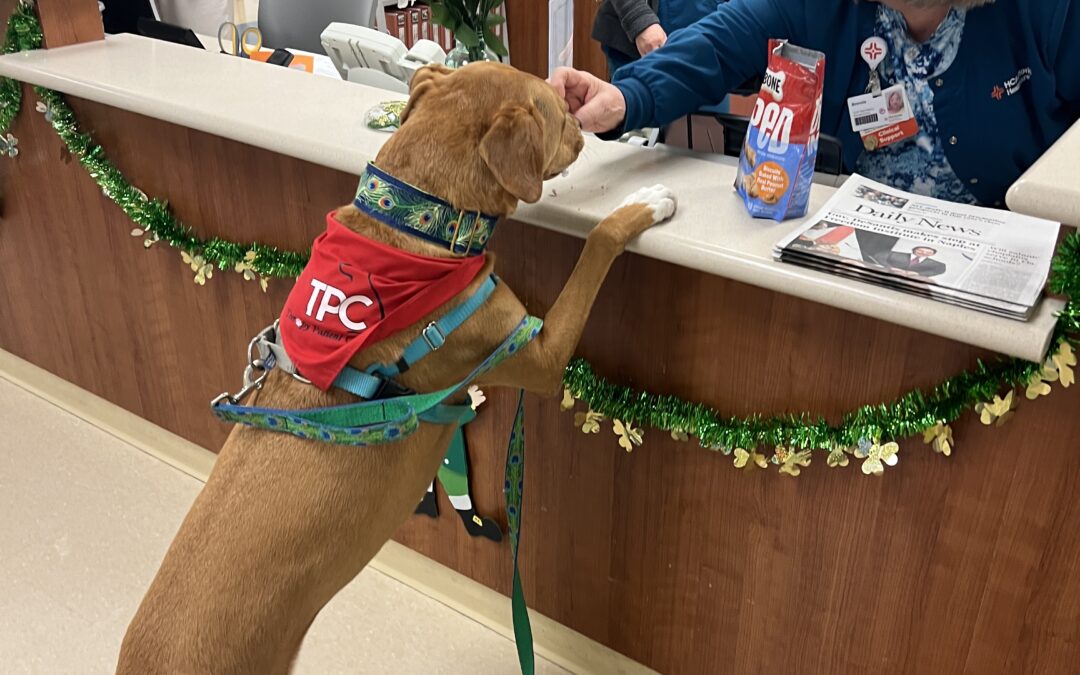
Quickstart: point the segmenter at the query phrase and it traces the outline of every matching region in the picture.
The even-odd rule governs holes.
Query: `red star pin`
[[[1005,91],[1001,86],[995,85],[993,89],[991,94],[993,98],[999,101],[1004,97]]]

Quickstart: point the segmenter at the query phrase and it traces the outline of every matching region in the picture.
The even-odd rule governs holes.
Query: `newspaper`
[[[1061,224],[1004,211],[951,203],[897,190],[853,174],[819,212],[778,243],[773,252],[777,259],[987,312],[1015,318],[1028,318],[1044,290]]]

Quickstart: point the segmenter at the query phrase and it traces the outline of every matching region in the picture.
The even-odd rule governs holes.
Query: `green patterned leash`
[[[515,639],[521,671],[524,675],[533,675],[535,668],[532,631],[525,599],[522,587],[518,563],[525,451],[524,410],[524,390],[520,391],[506,458],[504,491],[506,497],[508,524],[513,564],[512,617]]]

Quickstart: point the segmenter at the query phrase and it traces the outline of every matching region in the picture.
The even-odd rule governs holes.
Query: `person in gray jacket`
[[[600,43],[608,59],[609,74],[613,74],[618,68],[662,47],[666,42],[669,33],[690,25],[710,13],[725,0],[603,0],[598,10],[591,36]]]

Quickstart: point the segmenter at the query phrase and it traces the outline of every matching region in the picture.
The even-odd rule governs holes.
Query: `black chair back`
[[[749,124],[749,119],[742,116],[723,113],[713,115],[722,126],[724,130],[724,155],[736,157],[740,156],[742,147]],[[821,134],[819,138],[818,152],[815,170],[820,173],[831,175],[841,175],[843,171],[843,149],[840,140],[833,136]]]

